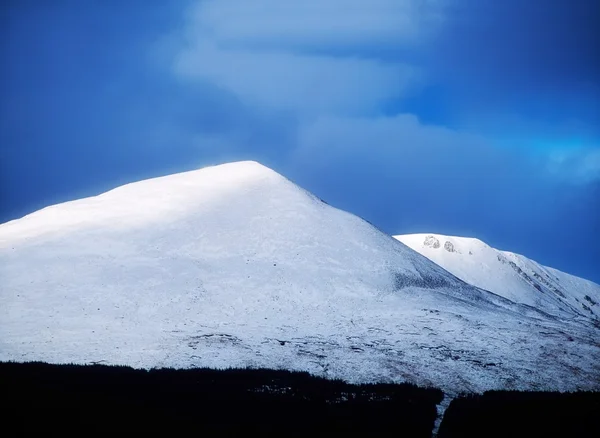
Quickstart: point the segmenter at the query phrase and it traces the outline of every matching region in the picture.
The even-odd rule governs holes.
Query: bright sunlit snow
[[[550,315],[464,283],[423,256],[355,216],[329,206],[275,172],[255,162],[238,162],[126,185],[99,196],[49,207],[19,220],[0,225],[0,360],[127,364],[140,367],[243,366],[290,368],[353,381],[408,381],[456,392],[494,388],[515,388],[571,390],[600,387],[600,331],[587,321]],[[510,288],[503,296],[514,299]]]

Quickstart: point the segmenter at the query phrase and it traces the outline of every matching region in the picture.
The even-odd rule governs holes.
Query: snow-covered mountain
[[[599,389],[600,385],[600,331],[589,324],[548,315],[463,282],[434,263],[356,216],[331,207],[275,172],[255,162],[238,162],[126,185],[99,196],[53,206],[0,226],[0,360],[125,364],[144,367],[233,366],[279,367],[302,370],[352,381],[405,381],[440,387],[448,391],[479,391],[491,388]]]
[[[414,234],[394,236],[400,241],[466,282],[504,297],[514,302],[529,305],[553,315],[564,317],[584,317],[600,322],[600,285],[542,265],[521,255],[495,249],[477,239],[429,234]]]

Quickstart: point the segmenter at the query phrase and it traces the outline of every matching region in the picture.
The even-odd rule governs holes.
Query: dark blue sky
[[[594,0],[434,0],[426,2],[415,0],[206,0],[174,2],[157,1],[8,0],[0,4],[0,223],[51,204],[99,193],[123,183],[233,160],[254,159],[263,162],[336,206],[358,214],[389,233],[433,232],[477,237],[498,248],[521,253],[547,265],[600,282],[600,36],[595,25],[600,14],[600,3]]]

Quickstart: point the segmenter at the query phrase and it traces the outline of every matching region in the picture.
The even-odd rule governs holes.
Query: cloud
[[[251,104],[294,111],[305,115],[327,113],[362,114],[376,111],[378,106],[387,101],[402,96],[419,77],[418,66],[399,60],[384,59],[373,55],[373,47],[394,46],[413,46],[430,34],[440,20],[441,8],[436,1],[421,2],[416,0],[377,0],[372,2],[331,0],[288,1],[265,0],[250,2],[239,0],[210,0],[196,3],[189,11],[187,25],[183,33],[184,46],[174,56],[174,71],[183,78],[209,81],[232,92]]]
[[[191,28],[187,31],[195,38],[202,39],[208,36],[219,45],[228,46],[315,48],[373,45],[384,45],[414,42],[430,32],[432,26],[441,20],[441,2],[433,0],[372,0],[368,2],[361,0],[304,0],[300,1],[258,0],[250,2],[242,0],[209,0],[197,3],[190,11],[189,15]]]
[[[383,101],[401,95],[414,73],[414,69],[408,66],[398,64],[388,65],[372,60],[318,56],[298,55],[287,53],[270,53],[234,50],[222,50],[208,43],[204,43],[187,50],[179,56],[176,66],[177,72],[185,76],[207,80],[233,92],[245,101],[252,104],[292,110],[304,113],[309,112],[359,113],[372,110]]]
[[[558,180],[591,181],[598,177],[593,152],[584,157],[571,151],[567,157],[545,149],[543,156],[530,153],[531,137],[543,129],[551,138],[559,125],[565,138],[590,127],[572,118],[552,125],[510,113],[490,113],[482,97],[478,102],[487,109],[467,118],[463,130],[421,123],[416,115],[402,112],[393,116],[383,115],[390,102],[401,101],[423,85],[423,81],[440,79],[436,69],[448,75],[449,84],[466,80],[476,90],[482,87],[492,88],[506,79],[489,74],[494,67],[521,68],[510,63],[528,58],[521,46],[539,49],[531,57],[551,59],[543,49],[543,43],[562,39],[547,34],[548,28],[539,27],[540,33],[530,37],[527,32],[539,12],[553,25],[564,8],[561,0],[540,12],[534,0],[502,6],[486,0],[479,3],[472,0],[376,0],[369,2],[354,0],[258,1],[230,0],[206,0],[196,2],[188,9],[172,64],[176,76],[186,84],[210,84],[237,98],[244,114],[262,113],[270,116],[249,118],[268,132],[269,117],[285,121],[278,133],[279,142],[271,148],[277,151],[278,163],[297,161],[312,169],[357,159],[352,164],[371,163],[380,175],[397,173],[407,162],[406,174],[443,182],[442,190],[453,187],[465,194],[478,190],[494,178],[508,180],[537,178],[541,181],[552,175]],[[244,122],[207,137],[204,131],[194,137],[194,143],[222,150],[253,150],[246,138],[257,139],[256,130]],[[389,47],[404,49],[393,56],[384,55]],[[508,142],[524,147],[499,148],[496,144]],[[455,112],[459,114],[465,101],[457,98]],[[409,56],[422,50],[428,55],[422,58]],[[274,136],[266,136],[261,145],[274,141]],[[418,175],[410,172],[416,165],[420,170]],[[236,117],[229,114],[224,119],[236,121]],[[576,35],[567,41],[580,41]],[[266,151],[269,147],[253,146]]]
[[[298,146],[289,160],[302,169],[311,168],[312,176],[333,174],[338,181],[342,196],[351,196],[358,205],[369,206],[364,211],[375,207],[371,201],[382,204],[371,192],[360,187],[377,187],[389,196],[422,197],[421,202],[409,203],[417,210],[431,202],[447,206],[446,211],[471,209],[482,210],[497,209],[496,214],[515,200],[514,186],[519,185],[525,188],[534,185],[539,172],[531,172],[531,163],[524,160],[516,151],[504,150],[495,147],[483,137],[442,127],[422,124],[413,114],[401,114],[393,117],[364,118],[324,117],[303,127],[299,134]],[[399,219],[395,214],[387,215],[390,224]]]
[[[547,5],[536,0],[497,2],[489,0],[372,0],[316,0],[294,1],[262,0],[205,0],[195,2],[188,10],[172,65],[177,78],[188,84],[208,83],[237,98],[246,115],[259,112],[270,116],[253,122],[267,128],[269,117],[286,120],[278,138],[283,140],[273,147],[280,159],[304,161],[306,167],[317,167],[363,154],[359,160],[373,163],[380,173],[395,172],[406,161],[415,167],[417,159],[427,160],[419,175],[438,179],[431,172],[441,166],[459,170],[444,187],[455,186],[468,193],[476,177],[519,178],[585,183],[598,179],[596,149],[534,148],[531,142],[549,139],[568,141],[577,136],[595,139],[597,129],[573,116],[555,121],[547,108],[556,108],[555,101],[535,98],[538,108],[514,94],[527,95],[529,85],[545,80],[558,84],[569,66],[543,73],[540,69],[558,66],[576,53],[590,55],[592,29],[588,14],[595,7],[586,0],[571,7],[563,0]],[[454,129],[420,122],[418,116],[404,111],[394,115],[394,102],[402,102],[407,95],[414,97],[425,82],[445,80],[451,95],[453,114],[470,113],[465,117],[457,116]],[[243,135],[233,138],[229,128],[222,133],[228,141],[218,141],[202,132],[197,143],[219,145],[219,149],[252,148]],[[580,98],[562,101],[564,110],[585,108]],[[572,61],[580,72],[593,67],[586,57]],[[508,110],[494,107],[498,101],[513,105]],[[233,132],[255,131],[245,124]],[[580,27],[574,21],[577,17],[582,19]],[[422,50],[425,56],[411,56]],[[528,165],[529,170],[514,171]],[[531,117],[531,110],[540,117]]]

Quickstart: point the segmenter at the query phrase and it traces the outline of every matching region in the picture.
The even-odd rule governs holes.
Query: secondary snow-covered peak
[[[600,318],[600,286],[590,281],[573,276],[542,265],[521,255],[495,249],[478,239],[434,234],[412,234],[395,236],[400,241],[428,258],[466,282],[509,299],[515,302],[529,305],[554,315],[577,315],[596,319]]]

